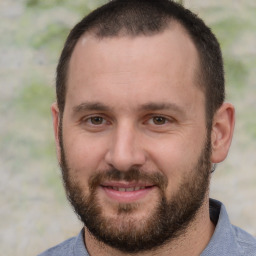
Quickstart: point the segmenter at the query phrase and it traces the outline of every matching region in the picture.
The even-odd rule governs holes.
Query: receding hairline
[[[192,44],[194,46],[196,54],[194,73],[194,77],[195,81],[194,82],[195,86],[199,88],[204,94],[206,90],[202,75],[203,70],[200,52],[197,45],[187,29],[180,21],[172,17],[168,18],[169,22],[158,31],[149,31],[152,33],[140,34],[133,34],[125,27],[120,29],[118,33],[113,35],[101,36],[98,32],[98,27],[94,28],[94,27],[84,32],[77,41],[74,47],[67,66],[66,81],[66,91],[68,88],[68,80],[70,67],[70,63],[73,56],[74,50],[78,47],[79,43],[85,44],[88,37],[93,39],[99,41],[107,39],[124,38],[128,38],[133,39],[139,37],[145,37],[151,38],[149,37],[160,35],[165,32],[169,30],[169,31],[173,31],[178,28]]]

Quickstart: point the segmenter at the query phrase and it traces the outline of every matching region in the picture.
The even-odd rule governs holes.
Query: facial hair
[[[72,174],[77,170],[72,170],[68,164],[63,145],[62,133],[61,128],[59,132],[60,136],[61,160],[60,164],[67,197],[81,221],[82,221],[88,230],[97,240],[102,242],[125,253],[136,253],[155,249],[177,238],[185,233],[189,225],[194,219],[205,199],[209,187],[209,183],[211,163],[210,164],[211,147],[210,136],[207,136],[205,144],[195,166],[191,166],[190,171],[185,173],[176,193],[167,201],[166,188],[168,184],[168,179],[164,174],[158,171],[150,172],[137,168],[132,168],[124,172],[116,169],[101,170],[90,177],[88,183],[89,189],[89,193],[85,194],[78,180],[75,180]],[[157,201],[153,211],[149,212],[147,218],[137,219],[132,215],[141,206],[135,203],[120,203],[117,208],[115,217],[105,217],[104,210],[97,196],[97,188],[103,181],[139,181],[152,183],[159,188],[159,200]]]

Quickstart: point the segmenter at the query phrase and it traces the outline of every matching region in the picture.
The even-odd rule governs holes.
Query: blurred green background
[[[1,81],[0,106],[0,205],[0,255],[35,255],[45,249],[56,244],[69,237],[77,234],[81,227],[65,198],[56,157],[54,143],[51,119],[50,106],[55,98],[54,83],[56,64],[65,39],[70,29],[87,13],[107,1],[93,0],[0,0],[0,77]],[[230,0],[214,1],[184,0],[184,5],[200,15],[216,34],[222,46],[226,70],[226,80],[228,100],[234,104],[236,108],[237,120],[234,140],[229,156],[226,161],[218,166],[212,182],[211,196],[223,201],[228,209],[232,222],[244,228],[249,232],[256,236],[256,166],[256,17],[256,2],[252,0]]]

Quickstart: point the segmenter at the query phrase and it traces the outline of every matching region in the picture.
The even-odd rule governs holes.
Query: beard
[[[207,136],[206,142],[196,164],[189,169],[189,176],[186,171],[177,190],[168,201],[166,194],[166,188],[168,184],[168,179],[162,172],[151,172],[145,171],[139,168],[132,168],[124,172],[116,169],[103,170],[92,175],[88,181],[89,192],[86,195],[78,180],[71,175],[75,170],[69,167],[63,146],[62,131],[60,131],[61,163],[60,164],[67,197],[78,216],[88,230],[97,240],[126,253],[136,253],[155,249],[162,246],[186,233],[190,223],[192,223],[205,200],[209,188],[209,184],[211,164],[210,160],[211,150],[211,145],[210,136]],[[155,207],[142,218],[138,219],[135,215],[136,211],[142,208],[138,203],[120,203],[116,205],[115,216],[107,216],[104,213],[104,208],[97,196],[97,190],[103,181],[137,181],[148,182],[158,187],[159,192],[158,199],[155,203]]]

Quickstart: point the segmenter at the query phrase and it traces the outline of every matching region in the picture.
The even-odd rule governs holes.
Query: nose
[[[117,169],[121,171],[126,171],[133,167],[141,167],[145,163],[146,159],[146,155],[143,146],[140,142],[139,133],[134,126],[124,123],[119,125],[115,128],[111,137],[111,141],[106,154],[105,159],[108,165]]]

